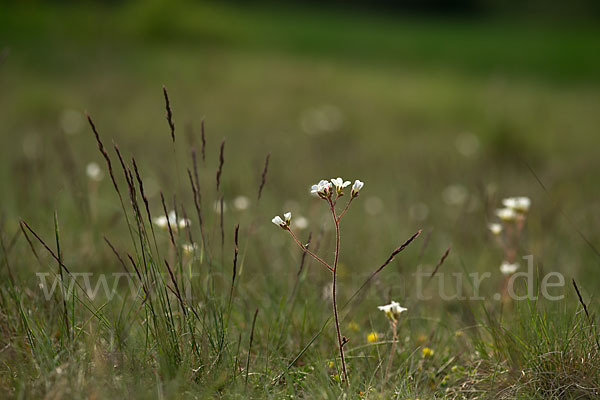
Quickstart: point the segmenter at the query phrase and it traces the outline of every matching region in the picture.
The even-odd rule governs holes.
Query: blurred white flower
[[[455,141],[455,145],[457,149],[460,154],[466,157],[470,157],[476,154],[480,147],[480,143],[479,138],[475,135],[469,132],[465,132],[457,136]]]
[[[373,196],[368,198],[367,198],[365,202],[365,209],[368,214],[372,215],[376,215],[382,212],[383,210],[383,202],[379,197]]]
[[[399,302],[392,301],[390,304],[382,306],[378,306],[378,309],[384,312],[389,319],[393,321],[396,321],[398,317],[399,317],[401,313],[407,310],[406,308],[400,306]]]
[[[345,181],[340,177],[336,178],[332,178],[331,180],[332,184],[336,187],[337,193],[340,194],[344,188],[350,185],[352,183],[349,181]]]
[[[153,219],[154,224],[161,229],[168,229],[169,224],[173,230],[182,229],[186,228],[186,227],[191,225],[191,221],[188,219],[184,219],[182,218],[178,220],[175,211],[171,210],[167,216],[162,215]]]
[[[498,235],[502,232],[503,228],[501,224],[497,223],[490,223],[489,225],[488,223],[488,228],[494,235]]]
[[[308,221],[305,217],[301,216],[296,216],[294,219],[293,226],[298,229],[301,230],[306,229],[308,226]]]
[[[42,154],[43,150],[43,143],[41,137],[36,133],[32,133],[30,134],[26,134],[23,139],[22,144],[23,152],[26,158],[30,160],[34,160],[38,158]]]
[[[500,270],[503,275],[511,275],[515,273],[519,267],[519,263],[510,263],[506,261],[503,261],[500,267]]]
[[[84,119],[83,114],[79,111],[71,109],[65,109],[60,116],[59,123],[61,127],[65,133],[71,135],[79,133],[83,127],[84,123]]]
[[[343,120],[343,116],[340,110],[336,106],[330,105],[324,105],[310,108],[303,112],[300,118],[300,124],[302,129],[309,134],[318,134],[336,131],[341,127]]]
[[[423,221],[428,218],[429,210],[427,204],[423,203],[418,203],[410,206],[408,211],[409,215],[410,218],[417,221]]]
[[[359,180],[355,180],[355,181],[352,187],[351,196],[354,197],[358,196],[358,195],[360,191],[363,188],[364,184],[365,183]]]
[[[179,229],[183,229],[191,225],[191,220],[189,219],[185,219],[181,218],[183,219],[179,219],[178,224]]]
[[[167,229],[168,227],[168,218],[165,216],[164,215],[157,217],[153,218],[153,221],[155,225],[161,229]]]
[[[99,182],[100,181],[104,178],[104,174],[102,170],[98,164],[94,162],[90,162],[86,167],[86,173],[87,175],[91,180]]]
[[[315,195],[323,199],[324,199],[328,198],[331,194],[332,183],[326,180],[321,180],[319,183],[311,186],[311,194]]]
[[[517,215],[515,211],[511,208],[501,208],[503,209],[498,209],[496,210],[496,214],[502,221],[507,222],[511,222],[515,220]]]
[[[458,184],[454,184],[448,186],[443,190],[442,195],[444,202],[449,205],[454,206],[458,206],[463,205],[466,201],[468,196],[468,192],[466,188],[462,185]]]
[[[196,251],[198,247],[196,243],[184,243],[186,244],[182,244],[182,249],[184,254],[188,255],[193,253]]]
[[[241,195],[234,198],[233,203],[234,208],[241,211],[241,210],[245,210],[249,207],[250,203],[248,197]]]
[[[520,213],[525,213],[529,210],[531,202],[528,197],[520,196],[522,197],[512,197],[504,199],[502,202],[504,206],[513,210]]]

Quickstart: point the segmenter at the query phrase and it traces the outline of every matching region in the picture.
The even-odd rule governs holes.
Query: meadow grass
[[[8,397],[87,398],[133,397],[138,398],[507,398],[597,398],[600,379],[594,295],[599,259],[594,247],[598,241],[597,128],[600,118],[592,28],[581,28],[582,41],[551,27],[548,49],[528,54],[526,48],[545,42],[526,28],[445,23],[431,30],[431,23],[414,21],[398,26],[394,21],[361,19],[350,13],[333,20],[304,8],[295,22],[281,23],[286,10],[263,10],[247,16],[245,9],[200,6],[187,15],[182,8],[152,5],[136,28],[127,23],[139,9],[117,14],[105,7],[2,13],[3,31],[10,40],[10,52],[0,65],[2,87],[1,190],[0,388]],[[307,193],[311,183],[340,175],[366,181],[361,197],[344,218],[339,266],[340,328],[350,340],[345,349],[351,386],[346,389],[339,379],[341,368],[331,316],[330,276],[269,222],[273,215],[288,209],[308,222],[297,236],[325,260],[334,260],[335,234],[328,213]],[[499,302],[492,297],[504,280],[498,269],[504,255],[486,229],[501,198],[522,193],[533,200],[518,254],[534,254],[536,276],[532,286],[539,294],[540,277],[550,271],[563,272],[567,285],[552,292],[564,300]],[[485,300],[442,300],[438,284],[444,280],[448,293],[457,288],[452,273],[463,274],[462,291],[471,295],[475,289],[468,273],[489,271],[493,276],[479,288]],[[114,297],[91,296],[100,275],[127,273],[134,285],[121,278]],[[377,307],[395,299],[408,309],[398,318],[397,342],[385,316]],[[413,272],[438,273],[423,288],[431,299],[419,299]],[[46,301],[38,273],[63,281]],[[421,228],[423,233],[375,275],[391,253]],[[98,163],[105,177],[98,181],[86,176],[86,164]],[[342,34],[350,24],[361,41],[351,49]],[[153,219],[176,210],[175,220],[160,228]],[[83,115],[88,110],[107,158]],[[90,22],[106,17],[103,38]],[[568,48],[572,57],[553,65],[553,54],[565,54]],[[169,86],[168,117],[160,83]],[[503,36],[506,31],[524,40],[514,47],[505,45],[517,41]],[[53,29],[52,19],[74,22]],[[516,290],[521,294],[531,288],[521,281]],[[570,281],[576,277],[582,301]],[[168,21],[170,16],[182,21],[176,27]],[[405,39],[388,43],[385,37]]]

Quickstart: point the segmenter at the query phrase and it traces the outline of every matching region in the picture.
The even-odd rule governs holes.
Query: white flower
[[[502,221],[507,222],[511,222],[515,220],[517,215],[515,211],[511,208],[504,208],[496,210],[496,214]]]
[[[501,233],[503,228],[501,224],[497,223],[490,223],[488,226],[488,228],[492,233],[493,234],[497,236],[498,235]]]
[[[515,273],[519,267],[519,263],[510,263],[506,261],[503,261],[500,267],[500,270],[503,275],[511,275]]]
[[[522,197],[512,197],[504,199],[502,202],[504,206],[513,210],[520,213],[525,213],[529,210],[531,202],[528,197],[520,196]]]
[[[460,184],[451,184],[444,189],[442,193],[442,197],[445,203],[452,206],[460,206],[464,204],[468,199],[469,195],[468,191],[466,187]]]
[[[392,321],[396,321],[396,320],[402,312],[406,311],[407,309],[403,307],[402,308],[398,302],[392,301],[390,304],[382,306],[378,306],[378,309],[384,312],[385,312],[386,316],[392,320]]]
[[[238,196],[233,200],[233,204],[234,208],[241,211],[242,210],[246,210],[249,206],[250,202],[248,198],[248,197],[241,195],[239,196]]]
[[[356,197],[361,189],[363,188],[364,184],[365,183],[359,180],[355,180],[355,181],[352,187],[351,195],[352,197]]]
[[[301,216],[297,216],[294,220],[294,227],[300,230],[306,229],[308,226],[308,221],[305,217]]]
[[[288,212],[284,214],[284,218],[283,220],[280,216],[276,216],[271,220],[274,224],[279,226],[283,229],[289,229],[289,227],[291,220],[291,212]]]
[[[182,249],[184,253],[184,254],[188,255],[193,253],[198,247],[196,243],[186,243],[182,245]]]
[[[163,215],[164,216],[155,217],[153,220],[154,224],[161,229],[167,229],[168,227],[168,219],[167,217]]]
[[[291,220],[291,212],[287,212],[285,213],[284,214],[284,219],[286,223],[286,225],[288,225],[289,227]]]
[[[178,224],[179,229],[184,229],[189,226],[191,225],[191,220],[187,219],[179,219]]]
[[[332,185],[333,184],[328,181],[324,180],[321,180],[318,184],[312,185],[311,190],[311,194],[315,195],[323,199],[329,198],[331,195],[331,191]]]
[[[351,182],[349,181],[342,181],[344,180],[340,177],[336,178],[332,178],[331,181],[332,183],[336,188],[338,194],[341,194],[343,189],[351,184]]]
[[[168,214],[168,216],[164,216],[164,215],[154,218],[153,221],[155,225],[162,229],[168,229],[169,224],[173,230],[183,229],[191,225],[191,221],[188,219],[184,219],[182,218],[178,220],[175,211],[171,210]]]
[[[371,215],[377,215],[381,213],[383,211],[384,207],[383,201],[379,197],[375,196],[369,196],[364,203],[364,207],[367,213]]]
[[[97,163],[93,162],[90,163],[86,165],[86,173],[87,175],[91,180],[99,182],[100,181],[104,178],[104,174],[100,167]]]

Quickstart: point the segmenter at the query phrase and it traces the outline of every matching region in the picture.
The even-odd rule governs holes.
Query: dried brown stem
[[[429,279],[430,280],[435,276],[441,266],[444,262],[448,256],[450,252],[451,248],[450,247],[446,249],[446,250],[438,262],[436,266],[430,276]]]
[[[221,176],[224,163],[224,155],[225,141],[224,139],[221,143],[220,147],[219,158],[219,164],[216,175],[216,186],[217,192],[219,191],[221,179]]]
[[[167,211],[164,195],[162,192],[160,192],[161,200],[165,217],[166,217],[168,229],[171,241],[171,242],[175,247],[175,242],[173,232],[170,221],[169,214]],[[177,225],[178,221],[176,219],[175,224]]]
[[[205,127],[205,123],[204,119],[202,119],[201,124],[201,151],[203,164],[205,164],[205,150],[206,146]]]
[[[167,90],[165,85],[162,86],[165,102],[166,114],[166,118],[168,122],[170,129],[173,144],[174,142],[175,144],[175,125],[173,121],[172,109],[171,108],[170,101],[169,99]]]
[[[269,161],[270,157],[270,153],[266,155],[264,166],[261,176],[261,182],[259,186],[257,199],[260,200],[262,193],[264,187],[266,183],[266,179],[268,170]]]

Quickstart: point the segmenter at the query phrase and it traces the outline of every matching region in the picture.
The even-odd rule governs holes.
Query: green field
[[[111,5],[4,5],[0,11],[0,324],[0,392],[11,398],[298,398],[423,398],[589,399],[600,397],[596,289],[600,283],[600,157],[600,29],[590,23],[563,24],[519,20],[416,17],[301,7],[295,8],[153,1]],[[307,227],[293,225],[302,241],[312,235],[311,248],[329,263],[334,258],[335,232],[325,203],[309,195],[311,184],[339,176],[366,184],[343,219],[338,284],[340,311],[351,386],[341,383],[336,334],[331,318],[330,273],[302,253],[289,236],[271,223],[272,217],[291,210],[295,222],[304,216]],[[566,281],[551,294],[566,296],[560,301],[494,301],[504,279],[498,269],[504,254],[487,228],[504,197],[530,196],[532,203],[517,254],[534,256],[534,288],[519,280],[516,291],[539,290],[544,275],[559,271]],[[83,286],[88,273],[93,287],[102,273],[111,280],[124,268],[104,239],[110,240],[132,274],[134,262],[140,273],[134,295],[124,279],[116,285],[117,296],[90,296],[82,285],[66,297],[59,287],[47,301],[39,272],[51,282],[61,270],[66,288],[75,276]],[[162,200],[191,219],[191,228],[171,234],[149,224],[139,183],[133,204],[113,142],[118,146],[128,167],[134,155],[152,218],[164,214]],[[400,316],[396,346],[385,315],[376,308],[392,300],[409,309]],[[202,221],[201,232],[187,169],[193,170],[192,148],[197,152]],[[122,199],[121,203],[84,112],[91,116],[109,155]],[[423,233],[353,297],[389,254],[420,229]],[[420,300],[415,271],[431,273],[447,248],[450,255],[424,289],[429,298]],[[166,119],[162,85],[167,86],[175,124],[175,145]],[[479,289],[481,300],[470,298],[477,291],[469,274],[491,272]],[[97,183],[85,174],[89,163],[99,164],[105,177]],[[238,259],[233,280],[234,228],[239,223]],[[271,154],[261,199],[257,198],[266,155]],[[590,316],[585,314],[570,280],[576,279]],[[183,255],[181,243],[198,242],[194,255]],[[224,139],[224,161],[217,190],[220,145]],[[443,296],[459,291],[467,298],[447,300]],[[206,146],[202,145],[201,122],[205,124]]]

